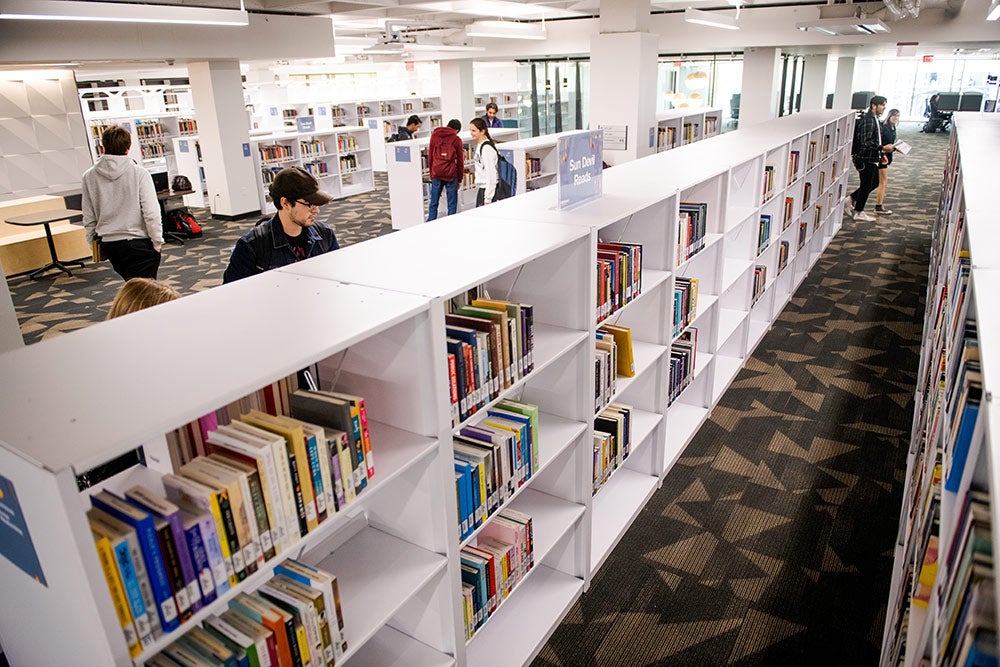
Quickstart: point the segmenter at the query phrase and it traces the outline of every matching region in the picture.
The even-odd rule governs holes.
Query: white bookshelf
[[[203,207],[209,207],[208,194],[208,185],[205,179],[202,153],[198,134],[186,134],[171,139],[176,169],[176,174],[187,176],[191,182],[194,193],[183,197],[184,204],[188,206]]]
[[[374,190],[374,177],[371,164],[372,152],[369,143],[369,132],[363,128],[347,126],[301,133],[284,133],[251,137],[251,152],[259,178],[257,183],[261,210],[266,213],[275,211],[268,192],[268,187],[274,175],[283,168],[291,166],[302,167],[316,176],[322,190],[337,198]]]
[[[830,111],[802,114],[614,168],[605,174],[605,196],[569,212],[555,210],[555,188],[544,188],[481,209],[421,225],[0,356],[0,423],[0,471],[13,484],[46,582],[44,586],[0,558],[0,584],[19,604],[0,606],[0,635],[14,664],[131,664],[84,517],[88,496],[76,490],[75,475],[143,444],[153,456],[165,446],[165,433],[310,364],[319,364],[320,386],[366,396],[378,463],[373,483],[350,505],[303,539],[294,552],[338,576],[350,651],[343,664],[460,665],[526,664],[536,655],[684,450],[752,348],[747,330],[753,317],[747,271],[722,278],[727,256],[752,257],[758,239],[744,229],[760,210],[761,169],[767,151],[787,152],[793,140],[818,128],[847,128],[851,118]],[[482,284],[495,296],[534,305],[536,369],[501,394],[541,406],[539,469],[508,503],[533,517],[536,565],[468,642],[464,635],[452,447],[444,316],[446,301]],[[595,251],[599,237],[643,242],[643,293],[609,319],[633,328],[640,373],[618,387],[617,399],[635,405],[633,452],[595,496],[593,489],[594,347],[596,288]],[[699,359],[694,382],[668,407],[666,370],[673,333],[672,292],[675,275],[699,276]],[[679,201],[708,200],[712,245],[688,261],[676,263],[674,248]],[[839,203],[807,237],[803,262],[811,261],[841,225]],[[168,365],[148,352],[180,339],[203,338],[208,329],[212,338]],[[265,579],[278,559],[195,616],[194,622],[223,608],[229,597]],[[729,202],[757,201],[757,212],[730,224]],[[105,483],[116,489],[153,473],[138,466]],[[789,297],[775,282],[767,313]],[[139,393],[130,379],[148,374],[158,380]],[[829,156],[844,160],[849,146],[839,142]],[[745,165],[756,165],[756,176],[733,179]],[[62,641],[52,642],[48,628],[60,627]],[[140,654],[137,664],[176,632]],[[92,351],[114,348],[111,359]]]
[[[721,120],[722,116],[722,108],[678,108],[656,113],[656,129],[655,144],[656,152],[662,152],[718,135],[722,130]]]
[[[505,155],[513,163],[517,170],[517,195],[556,183],[558,174],[557,147],[559,138],[583,132],[578,130],[564,132],[515,140],[506,142],[501,149],[509,152]],[[499,130],[493,129],[490,134],[494,134]]]
[[[949,561],[948,554],[962,548],[960,513],[970,488],[987,494],[990,501],[989,523],[993,555],[999,552],[997,491],[1000,486],[1000,466],[993,451],[1000,417],[995,398],[1000,376],[1000,356],[996,349],[996,336],[1000,327],[995,302],[1000,283],[1000,264],[996,257],[998,218],[993,197],[995,187],[988,168],[1000,143],[1000,120],[989,114],[964,113],[955,115],[945,167],[940,204],[933,232],[925,318],[910,446],[881,659],[881,665],[939,664],[965,631],[965,625],[952,623],[946,604],[952,576],[961,571],[959,560]],[[961,476],[949,474],[960,420],[955,418],[964,405],[952,398],[968,321],[975,325],[983,394]],[[937,570],[926,606],[914,602],[914,590],[924,562],[924,539],[930,533],[938,538]],[[984,571],[993,595],[992,618],[975,617],[984,632],[997,634],[996,603],[1000,596],[995,572],[988,566]],[[937,460],[942,461],[942,479],[935,484],[930,477]],[[938,508],[937,530],[927,527],[935,504]],[[959,255],[967,253],[968,261],[963,270]],[[927,501],[933,495],[940,500]]]
[[[503,120],[517,120],[518,116],[519,94],[515,91],[507,91],[505,92],[499,92],[479,93],[474,96],[474,107],[476,116],[485,116],[486,110],[486,106],[489,102],[493,102],[497,104],[498,110],[497,117]]]
[[[431,137],[427,136],[407,141],[385,143],[383,152],[388,171],[390,206],[393,229],[402,229],[420,224],[426,220],[429,197],[430,179],[426,155]],[[458,211],[464,211],[475,207],[474,168],[471,150],[474,144],[467,130],[459,133],[466,148],[465,165],[466,171],[458,193]],[[497,128],[490,131],[501,150],[506,149],[506,141],[517,138],[518,130],[513,128]],[[447,211],[444,192],[442,191],[439,216]]]

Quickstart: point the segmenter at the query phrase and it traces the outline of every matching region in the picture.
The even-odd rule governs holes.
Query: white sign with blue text
[[[602,196],[603,148],[603,130],[576,133],[559,138],[557,147],[558,165],[558,209],[570,208]]]

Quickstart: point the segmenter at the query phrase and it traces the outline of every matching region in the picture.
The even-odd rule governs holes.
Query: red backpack
[[[202,229],[200,225],[187,208],[182,208],[174,209],[167,212],[167,224],[165,225],[166,231],[188,238],[197,238],[202,236]]]
[[[430,174],[432,178],[445,181],[453,181],[459,178],[457,166],[458,149],[454,138],[450,137],[434,146],[433,167]]]

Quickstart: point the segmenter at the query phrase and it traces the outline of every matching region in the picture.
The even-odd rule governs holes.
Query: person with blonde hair
[[[116,295],[107,316],[108,320],[180,298],[181,294],[173,288],[157,280],[140,277],[129,279]]]

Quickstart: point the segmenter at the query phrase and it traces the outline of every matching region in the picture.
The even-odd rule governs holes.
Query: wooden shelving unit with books
[[[430,179],[426,153],[430,140],[430,136],[406,141],[384,144],[384,153],[388,172],[390,205],[393,229],[402,229],[423,223],[426,219],[430,185]],[[466,129],[459,133],[466,148],[465,164],[466,173],[460,185],[458,211],[464,211],[475,207],[474,168],[471,151],[475,145]],[[506,141],[516,139],[518,130],[513,128],[497,128],[490,132],[502,151]],[[439,216],[447,212],[445,195],[442,191]]]
[[[657,153],[669,150],[720,134],[722,130],[720,108],[678,108],[656,113],[656,130],[655,145]]]
[[[360,127],[335,127],[327,129],[301,133],[286,133],[252,137],[251,142],[251,151],[258,174],[258,192],[262,211],[271,213],[275,210],[268,193],[268,187],[274,175],[284,167],[298,166],[314,174],[320,184],[320,188],[337,198],[374,190],[374,177],[371,165],[372,152],[368,144],[369,132]]]
[[[762,172],[770,155],[786,160],[792,142],[818,129],[847,128],[851,118],[832,111],[796,115],[615,167],[604,175],[604,197],[569,211],[557,211],[552,187],[376,239],[0,356],[0,418],[0,468],[6,506],[25,523],[17,558],[0,560],[0,583],[19,603],[0,607],[5,647],[15,663],[139,665],[182,633],[270,579],[280,554],[132,659],[85,518],[91,492],[123,490],[138,482],[155,487],[161,473],[171,472],[172,432],[308,368],[318,377],[319,387],[365,397],[376,466],[366,490],[293,543],[289,553],[338,577],[348,648],[342,663],[366,665],[401,659],[408,665],[508,665],[529,663],[577,599],[695,434],[756,343],[765,313],[776,314],[796,285],[766,280],[753,303],[754,270],[769,262],[775,239],[759,254]],[[478,402],[475,414],[453,414],[449,318],[470,293],[505,304],[509,318],[530,308],[532,327],[519,329],[531,352],[528,367]],[[461,531],[455,437],[485,422],[491,411],[514,403],[538,407],[537,453],[530,451],[531,472],[471,528]],[[473,584],[467,554],[500,547],[493,536],[519,522],[530,530],[531,565],[471,628],[467,622]],[[595,443],[616,418],[600,407],[606,403],[628,411],[632,435],[627,457],[616,460],[595,488]],[[619,374],[599,406],[595,403],[595,368],[611,343],[602,335],[616,327],[631,355],[630,373]],[[806,271],[841,224],[838,200],[779,274],[791,276],[798,261]],[[80,493],[75,476],[127,453],[143,444],[147,459]],[[614,261],[636,276],[625,296],[612,303],[597,277]],[[214,338],[166,366],[147,352],[181,339],[202,339],[208,329]],[[849,146],[837,143],[822,160],[844,160]],[[139,373],[155,379],[143,393],[131,390]],[[50,642],[51,627],[60,627],[62,641]],[[777,181],[775,196],[784,199],[785,181]],[[94,350],[115,349],[115,356],[95,355]],[[843,173],[827,187],[843,185]]]
[[[997,545],[998,510],[995,496],[1000,480],[993,446],[999,415],[994,398],[1000,373],[995,335],[1000,326],[995,309],[995,290],[1000,288],[1000,267],[995,254],[998,241],[994,186],[987,167],[1000,142],[1000,122],[987,114],[956,114],[946,161],[939,209],[933,231],[924,328],[907,471],[881,657],[881,665],[960,664],[988,664],[997,660],[997,582],[993,566]]]

